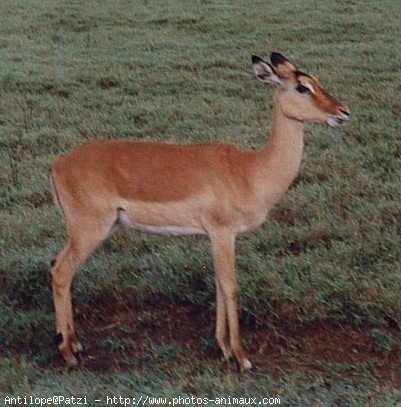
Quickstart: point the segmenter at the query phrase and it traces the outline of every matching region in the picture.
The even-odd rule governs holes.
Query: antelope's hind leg
[[[78,269],[86,260],[99,244],[107,238],[111,229],[110,225],[98,224],[91,222],[89,227],[83,227],[81,223],[79,228],[73,232],[69,227],[69,240],[67,244],[57,257],[50,271],[52,279],[53,298],[55,308],[56,318],[57,346],[68,367],[73,367],[77,365],[77,360],[74,354],[82,351],[83,348],[76,336],[73,315],[73,310],[71,300],[71,282]]]

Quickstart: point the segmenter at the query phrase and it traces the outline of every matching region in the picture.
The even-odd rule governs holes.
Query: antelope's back
[[[52,166],[52,173],[57,184],[61,184],[77,198],[91,195],[109,197],[117,197],[128,200],[134,200],[158,202],[180,201],[202,193],[209,188],[223,188],[236,177],[234,173],[240,164],[242,153],[232,145],[206,144],[177,146],[159,143],[149,143],[125,141],[102,141],[98,142],[87,143],[76,148],[57,160]]]

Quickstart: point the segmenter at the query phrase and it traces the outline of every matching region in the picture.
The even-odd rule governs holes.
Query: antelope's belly
[[[179,202],[166,204],[156,203],[151,203],[131,202],[120,207],[118,220],[120,224],[145,232],[169,235],[179,235],[202,234],[206,234],[205,230],[202,226],[197,215],[199,213],[193,202]]]

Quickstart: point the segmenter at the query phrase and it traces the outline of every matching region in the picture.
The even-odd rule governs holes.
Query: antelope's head
[[[337,127],[344,123],[349,117],[350,112],[348,107],[344,104],[338,101],[327,92],[323,88],[319,81],[314,77],[307,74],[296,69],[294,65],[286,58],[279,53],[273,52],[270,57],[270,64],[257,56],[252,56],[252,62],[254,70],[256,74],[262,82],[270,83],[276,86],[278,90],[277,95],[277,101],[284,114],[288,117],[296,120],[322,124],[326,123],[333,127]]]

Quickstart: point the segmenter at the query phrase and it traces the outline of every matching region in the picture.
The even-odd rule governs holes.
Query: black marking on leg
[[[239,365],[236,358],[233,355],[228,358],[228,362],[231,364],[234,364],[237,368]]]
[[[63,341],[63,337],[62,333],[58,333],[55,338],[55,343],[57,346],[61,344]]]
[[[235,356],[233,355],[232,355],[225,361],[227,361],[229,366],[233,366],[237,371],[239,371],[241,370],[240,365]]]
[[[56,262],[56,258],[53,258],[50,263],[51,265],[52,268],[54,266]]]

